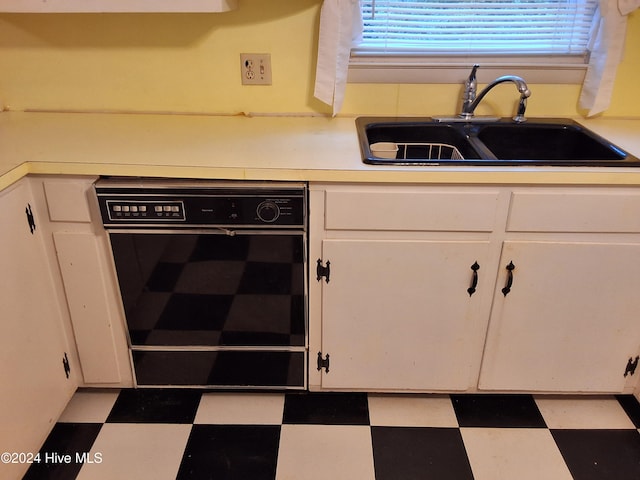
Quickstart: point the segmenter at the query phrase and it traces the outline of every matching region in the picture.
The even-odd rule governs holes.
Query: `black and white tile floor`
[[[41,454],[66,453],[93,461],[64,464],[33,464],[25,479],[141,480],[188,479],[245,480],[416,480],[420,479],[455,480],[636,480],[640,479],[640,407],[633,396],[557,397],[518,395],[418,395],[326,394],[304,393],[271,394],[255,393],[202,393],[198,391],[141,389],[116,391],[78,391],[42,447]]]

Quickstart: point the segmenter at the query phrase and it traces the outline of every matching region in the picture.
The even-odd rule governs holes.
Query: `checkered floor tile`
[[[392,395],[321,393],[232,393],[163,389],[141,389],[116,391],[79,390],[41,448],[41,454],[71,454],[73,461],[68,464],[42,462],[31,466],[24,479],[153,480],[219,479],[238,480],[430,480],[530,480],[640,480],[640,405],[632,396],[565,397],[518,395]]]

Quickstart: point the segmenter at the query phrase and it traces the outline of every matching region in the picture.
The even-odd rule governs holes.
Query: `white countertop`
[[[5,112],[0,114],[0,189],[27,174],[111,175],[230,179],[432,183],[519,183],[640,185],[640,168],[514,167],[409,167],[365,165],[361,160],[354,118],[335,118],[296,116],[218,116],[130,114]],[[579,120],[584,125],[635,156],[640,157],[640,120]]]

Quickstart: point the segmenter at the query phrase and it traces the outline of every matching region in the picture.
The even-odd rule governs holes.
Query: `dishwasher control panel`
[[[291,228],[304,228],[306,221],[306,185],[298,182],[235,182],[150,180],[106,179],[96,182],[95,189],[104,225],[110,227],[126,227],[143,226],[148,227],[187,226],[222,228],[282,227]]]
[[[106,212],[110,221],[124,221],[133,220],[152,221],[157,220],[186,221],[184,205],[183,201],[148,201],[126,200],[106,200]]]

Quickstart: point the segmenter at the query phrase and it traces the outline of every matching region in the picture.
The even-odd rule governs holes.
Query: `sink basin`
[[[524,123],[515,123],[509,119],[502,119],[489,122],[456,120],[441,122],[426,118],[359,117],[355,120],[364,162],[370,164],[397,165],[488,165],[592,166],[640,166],[640,160],[575,122],[567,119],[531,119]],[[385,150],[376,150],[376,144],[385,146]]]
[[[371,164],[415,165],[430,165],[444,163],[465,163],[472,159],[479,160],[483,158],[473,146],[464,130],[453,124],[436,123],[428,119],[414,119],[410,121],[391,121],[387,118],[379,120],[364,117],[356,119],[363,155],[363,162]],[[371,147],[377,144],[389,144],[396,144],[397,152],[393,158],[386,158],[377,155]]]
[[[608,164],[621,162],[627,163],[628,154],[605,140],[577,124],[559,123],[542,123],[529,122],[522,124],[500,123],[478,127],[477,137],[493,154],[499,160],[524,163],[573,165],[579,164]]]

